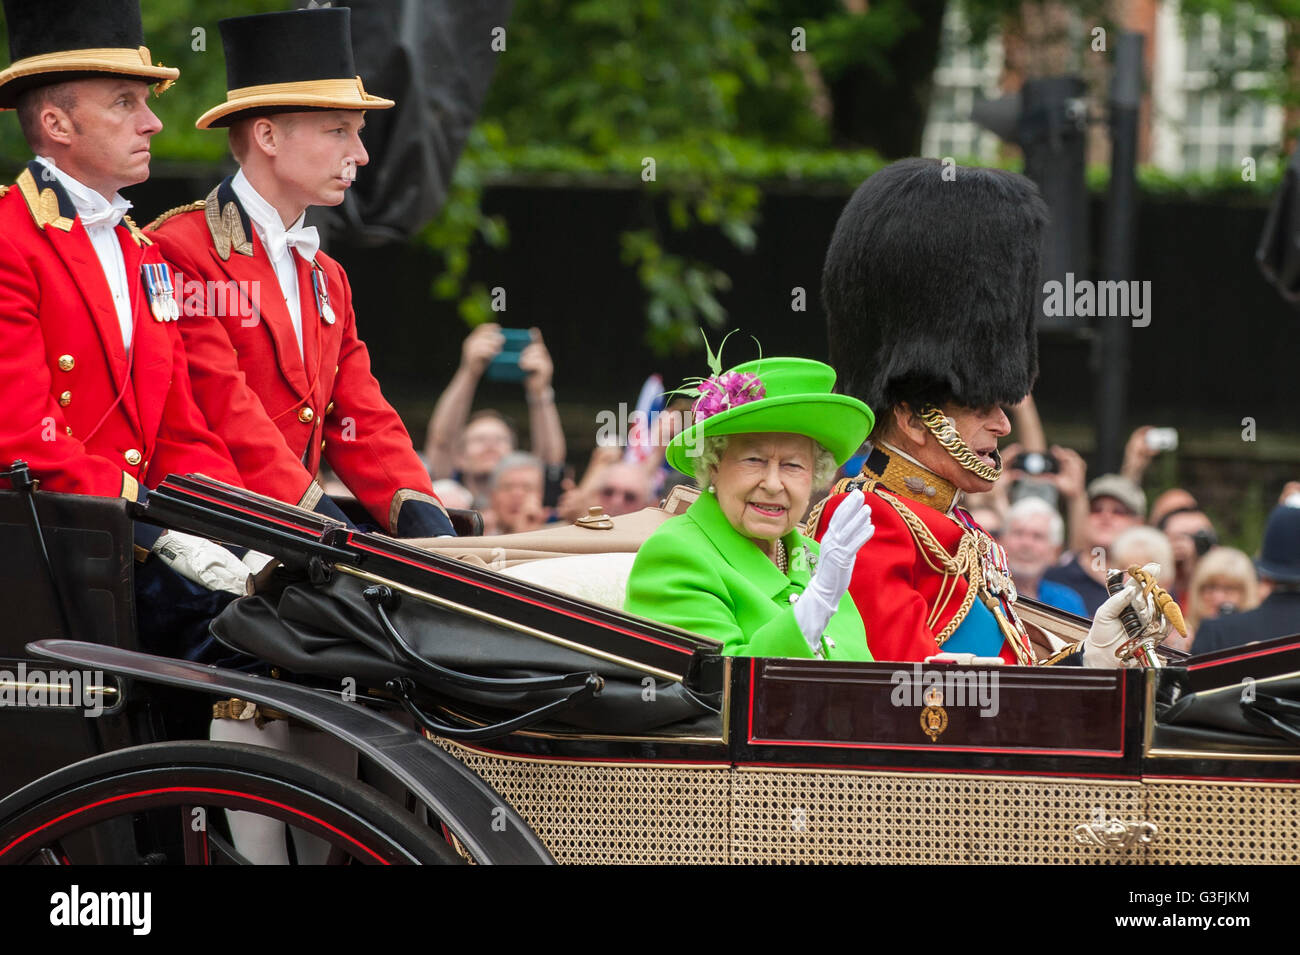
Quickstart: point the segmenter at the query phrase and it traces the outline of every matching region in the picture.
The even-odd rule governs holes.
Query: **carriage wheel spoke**
[[[208,835],[208,809],[204,807],[187,806],[182,806],[182,823],[184,834],[184,856],[186,865],[212,865],[211,850]]]

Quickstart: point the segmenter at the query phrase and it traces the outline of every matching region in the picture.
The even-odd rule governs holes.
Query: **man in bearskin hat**
[[[393,102],[366,92],[354,67],[348,8],[322,8],[230,18],[220,22],[228,79],[228,97],[197,120],[198,129],[226,127],[241,171],[217,185],[206,198],[162,215],[148,231],[190,285],[192,281],[238,290],[221,314],[188,315],[181,322],[196,399],[216,432],[225,440],[247,486],[252,490],[342,518],[316,479],[324,458],[383,530],[402,537],[445,536],[454,532],[407,431],[371,373],[368,351],[358,336],[348,280],[339,264],[319,250],[317,228],[304,225],[305,210],[311,205],[338,206],[368,155],[359,138],[365,110],[392,108]]]
[[[155,65],[144,44],[138,0],[3,0],[12,65],[0,72],[0,108],[16,110],[23,134],[35,155],[10,186],[0,187],[0,437],[0,461],[24,460],[44,490],[140,500],[169,473],[202,473],[238,486],[239,475],[223,442],[210,431],[191,394],[170,269],[157,248],[124,213],[131,207],[118,191],[149,178],[150,140],[162,127],[147,102],[151,86],[159,93],[179,75],[176,69]],[[219,591],[242,592],[250,569],[227,550],[205,540],[137,524],[137,554],[145,557],[135,574],[142,642],[165,638],[168,652],[189,653],[208,640],[202,623],[228,596]],[[187,605],[197,611],[187,639],[176,615]]]
[[[842,481],[809,523],[818,539],[852,485],[867,491],[877,533],[858,555],[849,590],[864,621],[871,653],[876,660],[917,661],[944,651],[1002,658],[1007,664],[1034,664],[1035,652],[1016,610],[1017,595],[1003,549],[959,506],[962,494],[989,491],[1002,473],[997,444],[1011,429],[1001,405],[1018,403],[1030,390],[1038,371],[1035,326],[1038,299],[1040,243],[1048,213],[1034,185],[1023,176],[992,169],[945,166],[937,160],[911,159],[891,164],[862,183],[841,214],[828,250],[822,278],[832,360],[844,391],[867,402],[877,415],[860,479]],[[1132,604],[1146,627],[1154,615],[1132,580],[1102,605],[1083,646],[1062,646],[1050,660],[1118,667],[1114,651],[1127,640],[1118,614]]]

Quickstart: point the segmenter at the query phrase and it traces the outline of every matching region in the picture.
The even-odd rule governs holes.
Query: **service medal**
[[[143,279],[150,304],[150,309],[156,321],[161,322],[175,321],[179,319],[179,306],[176,299],[169,266],[165,263],[146,263],[141,266]]]
[[[322,270],[317,266],[313,266],[312,273],[312,279],[318,305],[318,310],[323,321],[329,325],[333,325],[337,319],[330,304],[326,278]]]

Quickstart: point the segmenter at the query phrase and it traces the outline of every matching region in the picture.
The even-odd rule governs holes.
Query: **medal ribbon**
[[[151,311],[156,321],[161,322],[176,321],[179,317],[179,306],[176,300],[169,266],[165,263],[146,263],[141,266],[143,279],[150,302]]]
[[[330,325],[334,324],[336,318],[329,301],[327,280],[321,268],[313,262],[311,272],[313,285],[318,305],[318,310],[323,321]]]

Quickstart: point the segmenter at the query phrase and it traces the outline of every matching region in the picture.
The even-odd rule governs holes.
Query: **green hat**
[[[856,398],[830,393],[837,377],[833,368],[821,362],[799,358],[760,358],[737,366],[729,371],[700,381],[694,406],[694,423],[675,437],[666,448],[666,459],[673,468],[692,477],[704,437],[756,433],[792,433],[811,437],[830,453],[840,466],[858,450],[874,426],[874,415],[868,406]]]

